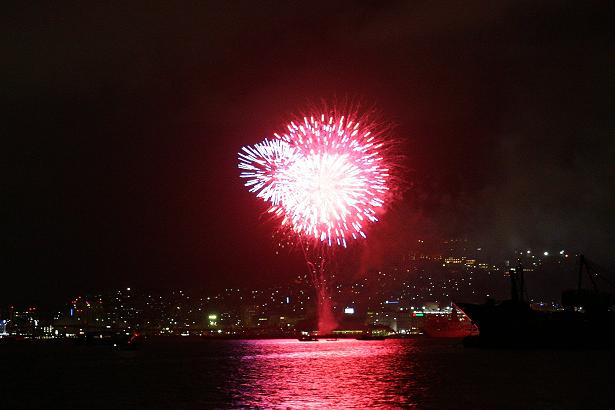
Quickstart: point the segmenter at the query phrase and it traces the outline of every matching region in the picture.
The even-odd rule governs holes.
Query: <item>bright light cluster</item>
[[[267,139],[255,145],[243,147],[239,155],[239,167],[242,171],[240,177],[247,179],[246,186],[260,198],[270,204],[269,212],[280,218],[283,226],[289,226],[297,235],[333,245],[347,246],[347,240],[366,237],[365,228],[368,223],[375,222],[388,196],[390,176],[386,160],[381,153],[385,140],[369,126],[363,126],[351,116],[323,116],[317,117],[305,117],[300,121],[294,121],[287,125],[288,132],[274,135],[272,140]]]

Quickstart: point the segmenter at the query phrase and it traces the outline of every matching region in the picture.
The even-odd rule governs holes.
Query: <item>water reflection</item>
[[[389,340],[385,341],[359,341],[350,340],[303,342],[288,340],[268,340],[239,342],[243,351],[236,374],[228,383],[236,407],[281,408],[371,408],[412,407],[416,402],[416,395],[421,392],[416,386],[411,355],[416,346],[410,341]]]

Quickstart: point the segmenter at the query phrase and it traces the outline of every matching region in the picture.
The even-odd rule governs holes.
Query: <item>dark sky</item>
[[[447,6],[424,1],[270,2],[153,2],[110,5],[84,2],[38,5],[19,3],[3,6],[1,22],[1,199],[0,304],[56,300],[78,292],[123,286],[215,288],[281,282],[305,270],[299,254],[276,254],[271,224],[259,216],[264,208],[243,188],[236,167],[236,151],[278,130],[289,114],[321,99],[352,98],[375,104],[394,123],[406,157],[407,193],[376,229],[360,257],[375,265],[398,253],[419,237],[471,236],[495,253],[519,247],[563,246],[583,251],[605,264],[614,262],[615,220],[614,34],[612,2],[469,1]]]

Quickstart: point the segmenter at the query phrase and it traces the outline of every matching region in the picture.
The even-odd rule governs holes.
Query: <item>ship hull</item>
[[[480,334],[465,339],[466,346],[471,347],[537,348],[615,348],[615,312],[606,312],[591,315],[577,312],[541,312],[530,309],[528,305],[520,303],[516,304],[505,302],[499,305],[480,305],[459,303],[459,307],[466,313],[477,326]]]

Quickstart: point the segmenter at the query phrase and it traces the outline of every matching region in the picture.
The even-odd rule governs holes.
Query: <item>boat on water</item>
[[[298,341],[305,342],[318,342],[319,340],[315,334],[308,332],[304,331],[299,335],[298,340]]]
[[[440,315],[431,315],[428,319],[424,321],[423,330],[426,336],[434,338],[454,338],[461,339],[465,337],[478,334],[478,328],[458,307],[454,305],[450,314]]]
[[[388,337],[387,336],[383,335],[365,334],[362,334],[355,339],[358,340],[384,340]]]
[[[578,289],[562,292],[562,310],[550,312],[539,311],[532,309],[526,299],[522,266],[510,270],[511,288],[511,299],[497,304],[493,302],[482,304],[459,303],[455,304],[478,326],[479,334],[464,338],[464,344],[469,347],[538,348],[615,348],[615,296],[598,290],[597,279],[601,279],[615,289],[601,269],[581,255],[579,259]],[[593,285],[593,289],[584,289],[581,282],[585,272]]]

